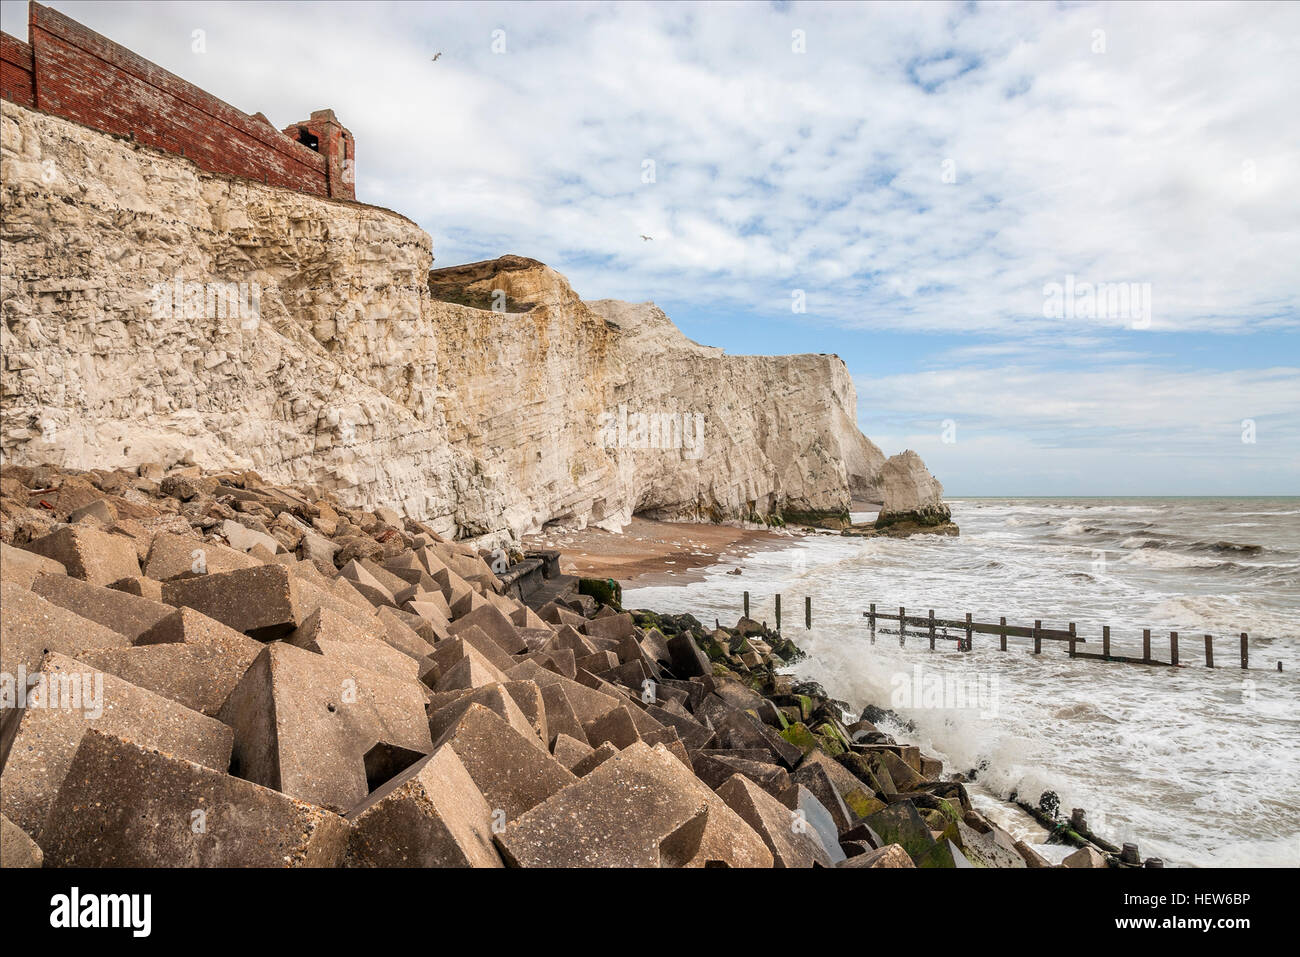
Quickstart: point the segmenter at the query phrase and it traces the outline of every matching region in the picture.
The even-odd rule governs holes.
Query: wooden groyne
[[[1183,665],[1180,659],[1179,631],[1168,632],[1168,660],[1161,660],[1152,654],[1152,629],[1143,629],[1141,657],[1112,653],[1110,625],[1103,626],[1100,638],[1101,651],[1083,651],[1078,647],[1088,640],[1078,633],[1075,622],[1069,622],[1065,629],[1044,627],[1041,620],[1035,620],[1033,626],[1007,624],[1007,617],[1001,617],[997,623],[974,621],[970,612],[962,619],[937,618],[932,608],[925,616],[908,614],[905,607],[899,606],[897,613],[880,612],[874,603],[862,615],[868,619],[873,644],[878,630],[898,635],[901,646],[910,637],[928,638],[930,648],[934,649],[938,640],[956,640],[959,650],[971,652],[975,634],[998,635],[1000,651],[1008,650],[1008,638],[1025,638],[1033,641],[1033,654],[1041,654],[1044,640],[1064,643],[1070,658],[1120,663],[1178,667]],[[1249,669],[1249,633],[1241,632],[1237,637],[1240,669]],[[1215,668],[1214,646],[1215,635],[1203,634],[1205,667]],[[877,622],[897,623],[882,629]]]
[[[878,632],[897,636],[902,647],[909,637],[927,640],[932,651],[940,641],[955,641],[957,650],[967,652],[973,650],[975,635],[998,636],[999,650],[1008,651],[1008,639],[1027,639],[1033,642],[1033,654],[1041,654],[1044,641],[1063,644],[1069,657],[1084,660],[1169,667],[1183,667],[1187,664],[1180,656],[1180,640],[1188,638],[1173,630],[1168,632],[1168,660],[1163,660],[1153,653],[1153,629],[1142,629],[1142,656],[1118,654],[1112,651],[1111,626],[1103,625],[1099,641],[1090,645],[1091,650],[1083,650],[1080,646],[1089,645],[1087,638],[1079,634],[1075,622],[1068,622],[1064,628],[1044,627],[1042,620],[1035,620],[1033,625],[1008,624],[1005,615],[996,622],[975,621],[970,613],[959,619],[936,617],[933,608],[923,615],[908,612],[905,606],[898,606],[897,613],[880,611],[873,602],[862,614],[868,621],[871,643],[875,643]],[[1218,638],[1235,644],[1240,669],[1250,669],[1249,635],[1246,631]],[[1204,667],[1218,668],[1215,653],[1216,635],[1204,634],[1199,637],[1204,651]],[[804,622],[806,630],[812,628],[812,596],[804,596]],[[774,597],[775,626],[778,633],[781,628],[782,595],[776,593]],[[750,617],[750,591],[743,592],[743,615]],[[1277,670],[1284,670],[1279,660]]]

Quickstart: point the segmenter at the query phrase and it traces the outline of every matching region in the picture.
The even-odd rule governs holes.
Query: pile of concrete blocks
[[[319,489],[274,486],[251,473],[211,473],[146,465],[133,472],[4,467],[0,481],[0,860],[3,866],[497,867],[502,866],[797,867],[1026,866],[1011,840],[973,811],[960,783],[942,782],[916,751],[844,723],[835,703],[779,673],[791,646],[751,622],[705,634],[694,620],[667,623],[577,594],[532,609],[505,594],[484,553],[387,509],[350,510]]]

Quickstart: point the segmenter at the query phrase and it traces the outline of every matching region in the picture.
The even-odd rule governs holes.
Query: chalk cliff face
[[[856,429],[854,388],[842,361],[833,356],[732,357],[688,341],[654,305],[581,301],[561,275],[535,261],[513,257],[430,273],[431,239],[410,221],[387,210],[290,192],[201,171],[183,159],[4,102],[2,109],[3,219],[0,446],[7,461],[107,468],[146,461],[254,468],[274,481],[317,484],[358,505],[397,504],[449,535],[521,534],[553,520],[618,526],[635,513],[704,520],[848,510],[850,497],[881,499],[883,454]]]
[[[930,473],[917,453],[910,449],[887,459],[880,472],[879,483],[884,503],[879,512],[876,523],[877,528],[929,528],[942,527],[955,534],[955,526],[951,526],[950,508],[943,501],[943,488],[940,482]]]
[[[848,510],[850,484],[872,489],[885,457],[855,426],[855,391],[843,361],[833,356],[733,357],[689,341],[653,303],[582,302],[559,274],[532,259],[507,257],[433,272],[429,283],[436,300],[429,308],[439,332],[444,387],[439,399],[454,433],[490,471],[508,475],[518,497],[510,508],[522,516],[547,511],[553,517],[583,517],[606,526],[624,525],[634,513],[695,520]]]

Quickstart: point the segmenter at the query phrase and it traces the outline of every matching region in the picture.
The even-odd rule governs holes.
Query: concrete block
[[[492,810],[453,749],[445,745],[381,786],[345,816],[352,826],[345,865],[351,867],[503,867],[492,840]]]
[[[291,796],[342,813],[360,803],[370,791],[365,764],[366,754],[379,742],[423,754],[433,752],[420,684],[346,666],[283,641],[267,645],[223,706],[219,717],[235,731],[233,773]]]
[[[61,562],[27,550],[21,549],[4,542],[0,542],[0,581],[12,582],[24,588],[30,588],[35,578],[41,574],[60,575],[67,575],[67,571]]]
[[[437,747],[450,746],[455,751],[492,809],[503,811],[507,822],[515,819],[534,806],[576,780],[575,776],[544,749],[535,746],[529,738],[483,705],[473,704],[437,741]]]
[[[43,864],[43,852],[37,843],[21,828],[4,815],[0,813],[0,868],[40,868]]]
[[[349,826],[340,816],[277,792],[110,733],[90,730],[75,753],[44,830],[48,865],[62,867],[334,867],[341,863],[349,838]]]
[[[75,657],[85,651],[127,647],[131,641],[120,633],[83,618],[36,595],[26,588],[10,580],[0,581],[0,673],[13,677],[22,669],[35,673],[47,652],[58,652]]]
[[[84,618],[119,632],[133,641],[175,610],[169,605],[63,575],[41,575],[31,584],[33,593]]]
[[[710,808],[690,774],[665,750],[638,744],[602,763],[584,778],[552,796],[506,826],[495,839],[507,862],[516,866],[563,867],[680,867],[688,863],[699,851]]]
[[[144,575],[160,582],[209,574],[218,574],[239,569],[259,567],[262,562],[221,543],[204,541],[201,537],[161,531],[154,536],[144,563]]]
[[[258,640],[269,641],[285,636],[304,622],[310,611],[300,596],[300,584],[285,567],[278,565],[259,565],[255,567],[164,582],[163,599],[169,605],[190,607]]]
[[[140,575],[140,566],[135,547],[130,539],[84,526],[67,526],[25,545],[26,550],[58,562],[64,566],[69,576],[105,586],[121,578]]]
[[[817,865],[828,867],[834,863],[818,838],[812,834],[806,821],[786,807],[766,790],[742,774],[734,774],[716,789],[718,796],[760,836],[773,855],[775,866],[779,868],[805,868]]]
[[[395,678],[414,682],[418,680],[419,663],[330,608],[321,607],[309,615],[303,623],[284,639],[289,643],[321,655],[349,669],[365,669]]]
[[[40,837],[40,830],[83,736],[91,729],[100,729],[224,772],[230,764],[232,733],[224,724],[78,660],[53,652],[44,658],[27,693],[26,707],[7,716],[0,745],[4,771],[0,771],[0,810],[26,831]]]
[[[563,765],[571,771],[583,759],[592,754],[594,749],[589,745],[561,732],[556,736],[552,750],[553,756]]]

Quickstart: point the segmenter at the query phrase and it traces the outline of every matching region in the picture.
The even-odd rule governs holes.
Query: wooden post
[[[1034,654],[1037,655],[1041,653],[1041,641],[1042,641],[1040,632],[1041,628],[1041,620],[1035,620],[1033,637],[1034,641]]]
[[[1070,658],[1074,658],[1076,654],[1076,623],[1070,622],[1068,627],[1069,633],[1069,648],[1068,652]]]
[[[870,606],[869,618],[870,626],[870,640],[873,645],[876,639],[876,607],[874,602]]]
[[[775,624],[777,633],[779,634],[781,629],[781,597],[779,593],[775,597]]]
[[[1241,669],[1248,669],[1248,635],[1244,632],[1240,634],[1240,647]]]
[[[935,643],[936,639],[935,630],[935,620],[934,609],[929,609],[929,646],[931,651],[935,651]]]
[[[1143,634],[1143,663],[1151,663],[1151,633],[1150,629],[1144,629]]]
[[[1000,651],[1007,651],[1006,619],[1003,615],[1000,619]]]
[[[744,615],[747,619],[750,614],[750,594],[747,590],[743,592],[744,611]]]
[[[1171,665],[1178,666],[1179,662],[1178,647],[1178,633],[1175,631],[1170,631],[1170,643]]]
[[[806,629],[811,629],[812,611],[811,596],[805,596],[805,621]]]
[[[1103,658],[1108,660],[1110,655],[1110,626],[1108,625],[1103,626]]]
[[[966,625],[965,642],[964,651],[969,652],[972,650],[973,642],[972,614],[968,612],[965,617]]]
[[[1204,635],[1205,647],[1206,666],[1210,668],[1214,668],[1213,645],[1213,639],[1211,634]]]
[[[899,606],[899,631],[900,647],[903,647],[905,643],[905,610],[904,606]]]

